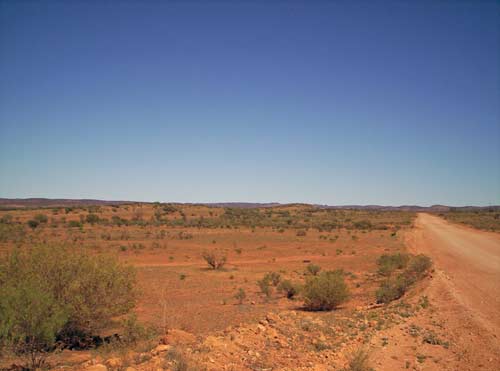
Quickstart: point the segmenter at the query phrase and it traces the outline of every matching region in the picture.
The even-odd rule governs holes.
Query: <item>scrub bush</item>
[[[13,349],[16,353],[29,356],[29,367],[38,368],[43,364],[44,354],[53,349],[56,336],[64,338],[64,334],[91,334],[104,328],[108,325],[112,317],[128,313],[135,306],[135,273],[132,268],[123,265],[114,257],[101,255],[97,256],[59,246],[48,246],[44,245],[14,251],[0,265],[0,345]]]
[[[309,277],[306,282],[302,294],[304,298],[306,308],[310,310],[331,310],[336,308],[347,300],[350,295],[349,290],[344,279],[344,274],[342,270],[337,270],[333,271],[326,271],[322,272],[316,276]]]

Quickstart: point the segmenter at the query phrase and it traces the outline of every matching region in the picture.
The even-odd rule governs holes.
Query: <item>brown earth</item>
[[[434,262],[435,272],[424,291],[433,307],[431,316],[419,316],[409,321],[409,325],[421,327],[435,325],[451,343],[450,352],[435,352],[435,347],[411,342],[402,329],[397,327],[381,333],[378,337],[391,337],[391,343],[388,347],[380,348],[375,351],[373,358],[384,370],[393,370],[402,369],[401,360],[418,353],[423,356],[432,357],[440,362],[427,362],[421,366],[421,370],[500,370],[500,302],[498,294],[500,293],[500,234],[481,231],[467,227],[450,223],[440,218],[427,214],[419,214],[416,220],[414,229],[407,233],[407,244],[410,251],[431,256]]]
[[[159,327],[168,326],[169,332],[164,341],[169,345],[151,352],[143,350],[120,356],[119,366],[112,366],[109,357],[92,353],[63,351],[52,363],[83,369],[94,363],[107,363],[109,369],[124,369],[129,365],[138,370],[177,369],[170,351],[175,348],[195,370],[342,370],[355,349],[368,349],[373,367],[377,370],[500,370],[499,341],[500,235],[453,224],[427,214],[419,214],[412,228],[406,227],[395,233],[391,230],[374,230],[366,231],[341,229],[325,232],[309,229],[306,236],[298,237],[295,229],[249,228],[245,227],[217,229],[163,226],[85,226],[83,230],[72,229],[59,225],[25,232],[29,243],[68,243],[100,253],[113,251],[123,260],[137,267],[139,283],[142,293],[137,309],[138,318]],[[343,269],[348,272],[347,281],[353,295],[350,301],[336,311],[315,313],[302,311],[300,300],[291,301],[276,293],[268,300],[260,293],[256,283],[268,271],[280,272],[283,277],[298,281],[304,280],[304,270],[309,260],[325,269]],[[381,254],[405,251],[429,255],[434,261],[434,271],[400,300],[385,306],[374,305],[374,293],[382,278],[376,274],[376,260]],[[201,257],[202,251],[212,249],[227,252],[228,264],[223,271],[210,271]],[[190,207],[183,210],[188,216],[218,214],[221,208]],[[115,209],[103,208],[103,214],[109,218],[114,214],[130,218],[136,210],[132,207]],[[15,220],[26,221],[39,211],[22,210],[13,212]],[[241,286],[248,296],[241,305],[233,296]],[[140,206],[144,219],[148,220],[154,213],[151,206]],[[79,211],[64,216],[69,220],[79,220]],[[14,247],[11,241],[0,244],[5,252]],[[180,238],[181,232],[191,235],[189,239]]]

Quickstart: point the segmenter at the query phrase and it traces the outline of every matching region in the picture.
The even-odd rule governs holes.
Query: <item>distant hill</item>
[[[395,210],[419,212],[446,212],[452,210],[471,210],[492,209],[499,210],[500,206],[469,206],[457,207],[441,205],[433,205],[428,207],[415,205],[388,206],[380,205],[328,205],[312,204],[314,205],[292,203],[286,204],[273,202],[267,203],[235,202],[203,203],[188,203],[170,202],[174,204],[197,205],[202,205],[214,207],[253,208],[267,208],[281,206],[300,205],[328,209],[343,209],[366,210],[379,210],[386,211]],[[118,200],[114,201],[91,199],[59,199],[37,198],[27,198],[23,199],[19,198],[12,199],[6,198],[0,198],[0,208],[27,208],[50,207],[89,206],[135,204],[150,204],[154,202],[122,201]]]
[[[224,202],[222,203],[204,203],[202,204],[207,206],[222,207],[243,208],[265,208],[279,206],[284,204],[276,203],[261,203],[239,202]]]
[[[420,211],[425,212],[445,212],[450,210],[450,206],[438,205],[433,205],[429,207],[424,206],[412,205],[391,206],[377,205],[348,205],[336,206],[320,205],[316,205],[322,208],[345,209],[368,210],[384,210],[388,211],[391,210],[412,211],[416,212]]]
[[[111,205],[127,204],[136,203],[132,201],[112,201],[89,199],[58,199],[36,198],[16,199],[0,198],[0,207],[23,208],[46,207],[56,207],[79,206]]]

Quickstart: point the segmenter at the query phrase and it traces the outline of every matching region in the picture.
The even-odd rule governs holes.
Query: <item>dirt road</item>
[[[425,253],[432,257],[437,270],[441,272],[449,284],[449,289],[457,301],[464,306],[484,329],[500,337],[500,234],[484,232],[452,224],[438,217],[420,213],[416,222],[415,240],[412,246],[419,252]]]
[[[463,352],[460,356],[468,359],[468,363],[484,369],[494,369],[500,365],[500,234],[481,231],[467,227],[450,223],[438,217],[427,214],[419,214],[413,231],[409,234],[407,242],[411,252],[428,254],[433,259],[435,270],[434,277],[427,291],[430,299],[436,307],[438,314],[444,321],[447,330],[454,341]]]

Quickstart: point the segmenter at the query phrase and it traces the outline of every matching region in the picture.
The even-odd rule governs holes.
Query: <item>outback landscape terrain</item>
[[[86,280],[76,292],[84,297],[77,306],[88,308],[87,322],[100,320],[99,325],[81,325],[68,334],[68,323],[53,329],[52,337],[31,348],[7,347],[2,351],[1,368],[40,367],[96,371],[113,370],[420,370],[497,370],[500,366],[500,302],[498,296],[500,281],[500,209],[494,208],[452,209],[440,206],[428,209],[361,207],[331,208],[317,205],[187,204],[105,202],[35,201],[3,200],[0,212],[1,283],[4,296],[0,308],[5,316],[15,299],[7,299],[15,270],[26,269],[36,259],[41,280],[61,280],[60,285],[68,285],[80,273],[42,266],[60,258],[62,267],[81,256],[110,259],[99,274],[101,284]],[[32,319],[12,317],[23,330],[13,325],[9,331],[33,332],[34,309],[25,313]],[[100,259],[89,265],[97,270]],[[85,266],[86,260],[81,260],[76,266]]]
[[[149,0],[0,0],[0,371],[500,371],[500,0],[343,1],[269,0],[165,1]]]

